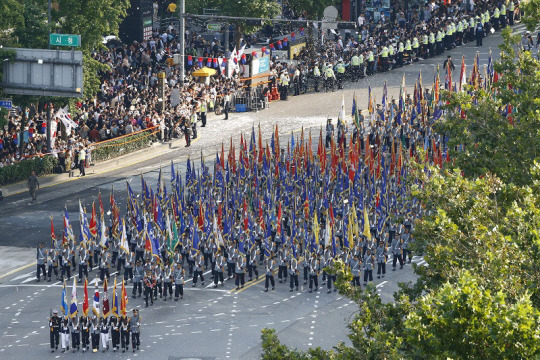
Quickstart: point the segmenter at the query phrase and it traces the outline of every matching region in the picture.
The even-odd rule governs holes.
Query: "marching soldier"
[[[249,277],[248,281],[252,281],[252,274],[254,273],[256,277],[256,280],[258,280],[259,273],[257,267],[257,263],[259,256],[259,248],[258,250],[255,244],[252,247],[250,254],[249,263],[248,265]]]
[[[353,286],[356,286],[360,287],[360,281],[361,263],[359,260],[358,253],[353,254],[353,258],[350,263],[351,272],[353,276]]]
[[[53,352],[58,349],[59,341],[59,335],[60,331],[61,321],[60,317],[58,317],[58,311],[54,310],[52,315],[49,319],[50,336],[50,340],[51,352]]]
[[[412,238],[408,228],[405,228],[405,233],[401,235],[403,242],[403,262],[405,263],[407,259],[407,255],[408,257],[408,263],[411,263],[412,259],[412,254],[410,249],[410,245]]]
[[[133,281],[133,267],[135,263],[135,256],[134,252],[129,252],[126,256],[124,266],[124,279],[127,284],[128,278],[132,283]]]
[[[80,321],[79,321],[81,333],[83,353],[87,350],[88,350],[90,341],[90,320],[86,315],[85,317],[84,315],[80,317]]]
[[[143,240],[138,233],[135,237],[136,239],[136,245],[135,249],[136,257],[136,261],[138,260],[142,260],[144,257],[144,245],[145,245]]]
[[[80,337],[81,329],[79,321],[78,323],[78,319],[76,316],[71,319],[70,326],[71,333],[72,347],[72,351],[74,352],[80,350]]]
[[[62,249],[61,264],[61,281],[65,280],[64,276],[67,274],[67,280],[69,280],[71,276],[71,265],[69,260],[70,256],[70,251],[67,244],[65,244],[63,250]]]
[[[201,281],[201,285],[204,286],[205,285],[205,281],[203,273],[204,269],[204,256],[201,254],[200,250],[196,250],[196,254],[194,258],[194,269],[193,282],[192,287],[196,287],[197,281],[200,276]]]
[[[69,320],[66,316],[62,321],[62,323],[60,327],[60,337],[62,352],[63,354],[65,351],[69,351],[70,330],[70,325]]]
[[[236,260],[237,254],[237,250],[235,249],[233,245],[230,245],[228,249],[227,267],[228,273],[228,279],[231,279],[234,273],[235,269]]]
[[[91,326],[91,332],[92,350],[95,354],[97,352],[99,348],[100,332],[100,327],[96,316],[93,316]]]
[[[298,269],[298,261],[296,257],[292,256],[289,262],[289,266],[290,284],[290,292],[294,291],[293,290],[293,284],[295,287],[297,292],[299,290]]]
[[[309,270],[310,262],[309,253],[306,248],[302,262],[303,268],[303,275],[304,285],[306,285],[309,279]]]
[[[151,301],[151,305],[153,305],[154,296],[153,294],[155,283],[156,283],[151,270],[148,270],[145,275],[143,280],[144,286],[145,301],[146,307],[148,307],[148,303],[149,299]]]
[[[218,281],[220,281],[222,286],[224,285],[224,273],[225,259],[220,248],[216,253],[215,259],[214,284],[214,288],[217,288],[218,284]]]
[[[47,276],[47,282],[51,282],[51,278],[53,271],[56,277],[56,280],[58,280],[58,252],[56,249],[52,248],[50,249],[49,250],[49,254],[47,258],[48,269]]]
[[[397,261],[399,261],[400,267],[401,270],[403,267],[402,248],[402,244],[401,240],[398,236],[392,240],[391,246],[391,250],[393,255],[393,263],[392,267],[393,267],[392,271],[396,271],[396,265]]]
[[[110,259],[109,258],[110,255],[105,251],[102,251],[99,262],[100,276],[100,283],[103,283],[106,274],[108,281],[110,277],[109,264]]]
[[[159,296],[161,299],[163,292],[163,280],[161,264],[158,262],[156,262],[153,267],[152,270],[152,276],[155,281],[153,294],[155,300],[157,300],[157,296],[159,292]]]
[[[123,315],[120,320],[120,325],[121,341],[122,353],[123,353],[128,349],[129,343],[129,324],[128,319],[127,317]]]
[[[269,282],[272,286],[272,290],[275,290],[274,269],[275,270],[276,263],[274,259],[273,260],[273,255],[269,255],[271,256],[265,259],[266,264],[265,265],[266,271],[265,288],[265,292],[268,292]]]
[[[375,259],[375,257],[371,254],[371,250],[372,249],[368,248],[363,260],[364,272],[364,286],[366,286],[368,281],[373,281],[373,273],[372,275]]]
[[[377,278],[380,279],[381,277],[381,271],[383,279],[385,277],[386,269],[386,264],[387,258],[386,249],[383,241],[380,241],[378,246],[376,249],[377,268]]]
[[[175,301],[178,301],[179,295],[182,300],[183,298],[183,288],[185,281],[185,271],[182,267],[181,263],[179,262],[177,263],[176,264],[176,268],[173,275],[175,287]]]
[[[102,352],[104,352],[109,349],[109,324],[106,318],[101,318],[100,320],[100,324],[99,328],[100,332],[100,339],[102,348]]]
[[[332,285],[333,281],[334,283],[334,292],[338,291],[337,290],[335,287],[336,275],[334,274],[327,273],[327,293],[331,293]],[[335,261],[333,257],[330,257],[327,262],[326,264],[326,268],[332,269]]]
[[[142,282],[144,274],[144,270],[141,264],[141,260],[136,260],[136,265],[134,269],[133,284],[133,286],[134,284],[132,297],[135,298],[136,296],[137,290],[138,288],[138,296],[141,297],[142,291]]]
[[[282,283],[283,280],[286,281],[287,277],[288,253],[288,250],[282,247],[279,251],[278,253],[279,257],[279,261],[278,276],[279,283]]]
[[[309,288],[310,288],[309,292],[311,293],[313,288],[313,284],[315,284],[315,291],[318,291],[318,277],[320,269],[320,263],[316,253],[312,253],[312,256],[310,261],[309,262]]]
[[[79,250],[79,277],[78,282],[81,283],[83,278],[83,275],[88,278],[88,251],[82,244]]]
[[[238,290],[241,288],[238,286],[244,287],[245,277],[245,271],[246,261],[245,256],[241,255],[238,255],[237,258],[235,267],[235,274],[236,278],[235,280],[236,290]]]
[[[119,274],[123,266],[125,270],[126,265],[126,262],[128,255],[124,249],[122,248],[120,248],[117,261],[117,271]]]
[[[37,279],[36,282],[40,282],[41,278],[42,273],[44,280],[47,276],[45,269],[45,265],[47,262],[47,251],[44,246],[44,242],[41,242],[38,247],[37,250],[36,258],[37,266],[37,271],[36,275]]]
[[[171,267],[168,263],[164,268],[163,273],[163,287],[164,285],[163,293],[164,301],[168,300],[167,299],[167,293],[169,293],[169,299],[172,299],[173,290],[172,289],[173,275]]]
[[[132,344],[133,352],[135,352],[135,350],[139,350],[140,346],[140,325],[141,319],[138,313],[138,309],[133,309],[133,315],[129,320],[129,325],[131,330],[132,336]]]
[[[113,316],[111,319],[110,324],[110,330],[112,343],[113,351],[114,353],[118,349],[120,342],[120,325],[117,317]]]

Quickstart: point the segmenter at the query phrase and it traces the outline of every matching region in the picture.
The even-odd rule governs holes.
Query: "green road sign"
[[[221,31],[221,24],[213,24],[211,23],[207,25],[207,29],[210,31]]]
[[[50,37],[49,42],[51,46],[61,46],[80,47],[81,45],[81,37],[80,35],[58,34],[50,34]]]

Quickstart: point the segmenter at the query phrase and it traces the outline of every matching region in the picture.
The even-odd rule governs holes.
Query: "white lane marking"
[[[384,286],[384,284],[388,282],[389,281],[384,281],[382,282],[375,287],[378,288]]]

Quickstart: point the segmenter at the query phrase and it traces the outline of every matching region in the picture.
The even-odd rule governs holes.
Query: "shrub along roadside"
[[[46,156],[44,157],[37,157],[22,161],[21,162],[0,168],[0,185],[4,185],[26,180],[33,170],[36,171],[37,176],[45,175],[53,173],[55,167],[58,163],[58,159],[52,156]]]

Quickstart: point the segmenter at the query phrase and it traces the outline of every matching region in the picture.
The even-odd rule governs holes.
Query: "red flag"
[[[244,227],[244,231],[247,231],[248,229],[248,224],[249,226],[248,220],[247,203],[245,198],[244,197],[243,208],[243,217]]]
[[[204,229],[204,216],[203,207],[201,203],[199,205],[198,225],[199,229],[202,230]]]
[[[91,219],[90,220],[89,229],[92,236],[95,237],[97,236],[97,217],[95,205],[95,202],[93,202]]]
[[[107,290],[107,280],[105,277],[104,281],[103,290],[103,315],[106,319],[108,317],[110,310],[109,306],[109,302]]]
[[[51,228],[51,247],[54,247],[54,242],[55,244],[56,238],[54,228],[53,218],[51,214],[50,218]]]
[[[103,222],[104,216],[104,209],[101,197],[101,193],[99,191],[98,195],[100,211],[100,218]]]
[[[120,315],[123,316],[127,316],[127,309],[128,297],[127,292],[125,286],[124,279],[122,282],[121,294],[120,307]]]
[[[152,245],[149,239],[148,234],[146,234],[145,239],[145,251],[147,251],[151,253],[152,253]]]
[[[84,296],[82,308],[83,308],[83,314],[84,316],[88,316],[89,306],[88,291],[87,287],[88,283],[87,279],[85,277],[84,288]]]

